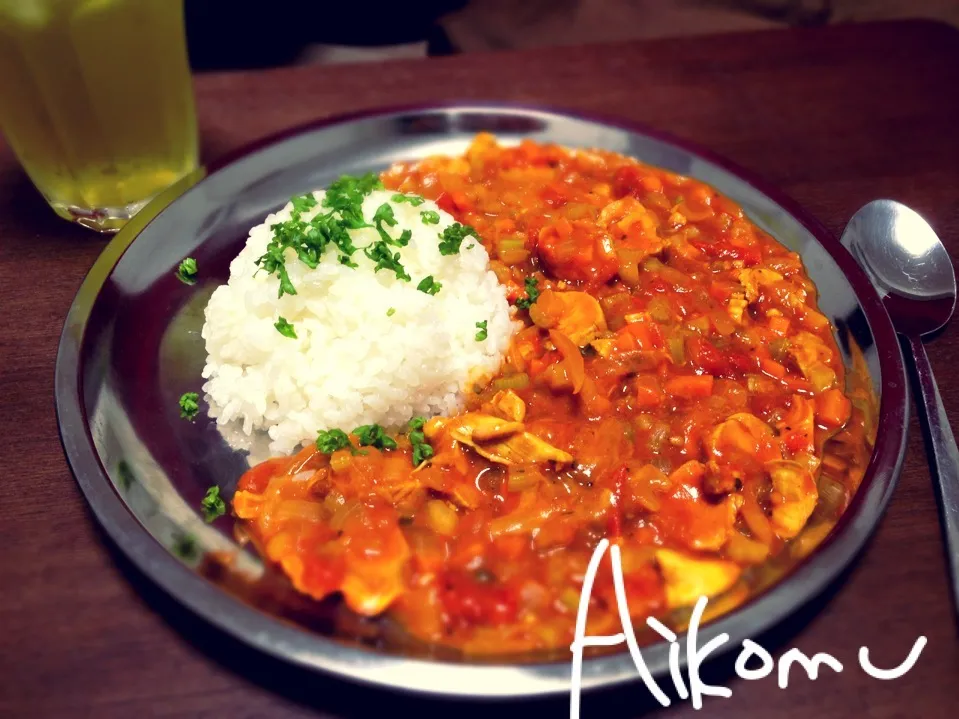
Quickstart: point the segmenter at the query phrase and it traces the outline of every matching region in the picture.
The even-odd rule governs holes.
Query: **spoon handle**
[[[917,336],[907,337],[913,355],[916,376],[925,411],[920,413],[924,417],[928,443],[931,451],[938,489],[944,538],[951,577],[954,602],[959,613],[959,453],[921,337]]]

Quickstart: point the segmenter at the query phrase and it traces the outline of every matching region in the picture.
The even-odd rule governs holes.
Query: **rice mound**
[[[297,294],[278,297],[279,279],[256,267],[272,237],[271,225],[290,219],[292,202],[251,230],[245,247],[231,263],[229,281],[215,290],[206,308],[202,333],[208,357],[203,373],[205,398],[218,425],[237,425],[245,436],[266,430],[271,454],[285,454],[315,439],[319,430],[338,428],[348,432],[361,425],[375,423],[397,432],[414,416],[453,415],[462,409],[465,395],[472,383],[496,373],[516,327],[504,290],[489,266],[489,255],[479,241],[467,237],[457,255],[440,255],[438,234],[455,221],[430,200],[418,206],[390,201],[394,192],[374,191],[364,200],[363,215],[369,220],[383,202],[392,205],[397,225],[386,229],[394,238],[407,228],[413,233],[408,246],[399,249],[402,264],[412,281],[400,281],[390,269],[373,273],[374,263],[360,251],[352,256],[357,268],[341,265],[332,246],[327,248],[316,269],[310,269],[288,248],[285,264]],[[374,227],[350,231],[354,245],[361,248],[380,238]],[[417,284],[429,274],[443,286],[435,296],[417,290]],[[296,340],[280,334],[273,324],[282,316],[295,327]],[[439,213],[439,225],[425,225],[419,214],[426,209]],[[313,192],[320,205],[302,215],[305,220],[322,211],[323,191]],[[487,339],[477,342],[477,322],[487,321]]]

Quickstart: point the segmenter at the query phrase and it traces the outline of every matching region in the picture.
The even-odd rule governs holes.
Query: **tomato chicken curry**
[[[483,655],[553,649],[570,645],[586,565],[602,537],[620,546],[629,611],[638,622],[652,615],[669,623],[702,595],[715,599],[716,611],[727,610],[749,598],[757,568],[825,537],[857,489],[872,450],[867,395],[851,390],[829,320],[817,309],[816,292],[798,256],[756,227],[737,205],[700,181],[670,173],[610,152],[572,150],[525,141],[511,148],[480,134],[462,157],[435,157],[392,167],[380,178],[388,189],[427,197],[477,233],[522,324],[497,375],[470,388],[467,410],[458,416],[419,418],[395,438],[365,426],[340,443],[321,440],[289,458],[272,459],[253,467],[241,480],[232,503],[245,535],[302,593],[319,600],[338,593],[353,612],[367,616],[386,614],[420,640]],[[621,632],[608,562],[603,563],[590,599],[588,630],[593,635]]]

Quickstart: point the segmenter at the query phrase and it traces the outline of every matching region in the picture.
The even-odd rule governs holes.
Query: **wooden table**
[[[317,117],[374,106],[444,99],[501,99],[558,104],[634,118],[704,144],[781,186],[838,234],[855,209],[870,199],[889,196],[902,200],[929,217],[955,256],[959,251],[959,32],[940,25],[916,22],[726,36],[345,67],[320,67],[199,77],[197,87],[204,153],[210,158],[267,133]],[[386,711],[427,715],[485,716],[491,707],[400,697],[304,673],[261,656],[204,625],[141,576],[100,534],[65,463],[58,437],[52,397],[54,360],[60,326],[82,278],[106,242],[57,218],[45,207],[6,149],[0,147],[0,303],[5,321],[0,329],[0,464],[0,717],[244,717],[367,716]],[[773,678],[751,683],[732,678],[721,665],[713,673],[734,692],[731,699],[706,700],[710,716],[849,717],[953,717],[959,679],[959,653],[932,486],[918,424],[913,420],[905,469],[890,509],[865,553],[830,593],[762,642],[777,654],[796,645],[808,654],[827,650],[847,666],[839,676],[827,670],[814,683],[795,670],[789,689],[779,690]],[[647,692],[637,685],[584,698],[582,717],[634,716],[651,707]],[[959,376],[950,363],[959,351],[959,331],[951,329],[929,346],[947,409],[959,408]],[[914,669],[900,680],[881,682],[861,673],[855,656],[867,644],[878,666],[898,665],[920,634],[930,640]],[[566,699],[494,709],[510,715],[535,711],[558,717],[568,713]],[[694,715],[688,703],[668,711]]]

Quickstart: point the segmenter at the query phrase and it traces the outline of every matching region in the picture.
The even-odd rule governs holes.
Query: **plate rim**
[[[257,610],[196,574],[156,541],[117,494],[93,444],[83,404],[79,354],[87,324],[102,287],[124,253],[148,225],[190,188],[230,165],[288,139],[363,120],[413,114],[497,112],[518,115],[541,115],[588,122],[644,136],[711,163],[741,180],[781,207],[816,240],[848,278],[875,338],[883,389],[877,425],[878,441],[861,484],[850,505],[826,539],[783,578],[740,607],[701,627],[699,646],[724,633],[732,637],[728,649],[777,625],[825,590],[858,555],[878,525],[898,483],[905,454],[909,412],[909,391],[900,343],[877,293],[851,254],[830,231],[787,194],[723,156],[692,142],[636,121],[574,108],[534,103],[448,101],[375,107],[319,118],[260,137],[214,159],[158,195],[109,242],[86,275],[65,318],[57,351],[54,394],[59,436],[71,471],[100,525],[136,567],[173,598],[224,632],[273,656],[315,670],[324,671],[355,682],[424,695],[484,699],[555,695],[569,691],[570,661],[530,664],[479,664],[447,662],[385,654],[368,648],[348,646]],[[626,648],[615,655],[583,659],[583,690],[640,680]],[[658,676],[668,671],[665,641],[641,648],[652,673]],[[818,572],[810,570],[826,563],[825,556],[834,560]],[[787,598],[790,589],[798,588],[794,597]],[[751,628],[748,619],[759,617]],[[873,502],[864,507],[867,494]]]

